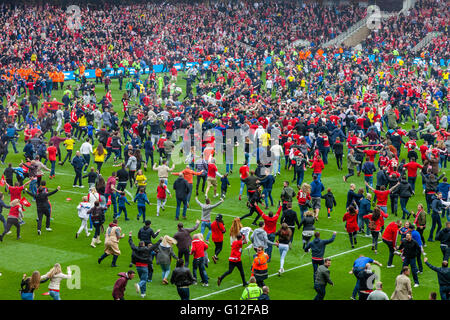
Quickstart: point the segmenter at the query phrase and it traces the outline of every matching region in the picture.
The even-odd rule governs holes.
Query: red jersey
[[[213,163],[209,163],[208,166],[208,170],[207,177],[216,178],[216,174],[218,170],[216,165]]]
[[[211,236],[212,241],[216,243],[217,242],[223,242],[223,235],[225,232],[226,231],[223,223],[219,223],[216,221],[215,221],[211,223],[211,232],[212,232]]]
[[[264,229],[268,235],[276,232],[277,221],[279,217],[282,207],[283,206],[280,206],[276,214],[271,217],[270,217],[264,213],[262,211],[258,206],[255,206],[256,209],[263,219],[265,223]]]
[[[208,245],[204,242],[198,239],[196,239],[192,241],[191,245],[192,245],[190,254],[194,256],[194,259],[197,259],[205,256],[204,252],[208,249]]]
[[[416,162],[408,162],[410,163],[406,163],[403,167],[407,169],[408,173],[408,177],[417,177],[417,169],[420,168],[420,169],[424,167]]]
[[[249,175],[249,167],[246,165],[242,166],[241,166],[239,170],[240,176],[243,179],[247,178]]]
[[[389,190],[382,191],[380,190],[374,190],[374,192],[377,198],[377,205],[380,206],[387,206],[388,196],[390,192]]]
[[[47,148],[48,156],[49,161],[56,161],[57,149],[55,146],[51,146]]]
[[[165,185],[164,184],[162,188],[161,185],[158,185],[157,188],[157,199],[166,199],[167,186]]]
[[[379,151],[370,149],[368,150],[364,150],[363,152],[369,157],[369,161],[372,162],[374,162],[376,154],[378,154],[378,152]]]
[[[359,231],[359,229],[357,221],[357,214],[350,214],[348,211],[343,217],[343,221],[347,222],[346,223],[346,229],[348,233],[352,233],[358,231]]]
[[[231,251],[229,259],[229,261],[233,262],[237,262],[241,261],[242,248],[243,244],[242,240],[236,240],[232,243],[231,247]]]
[[[393,244],[395,246],[399,228],[395,221],[389,223],[384,232],[382,236],[382,239],[389,241],[391,241]]]
[[[21,194],[24,189],[24,186],[20,186],[16,187],[10,186],[9,188],[11,200],[12,201],[16,199],[22,200],[21,199]]]

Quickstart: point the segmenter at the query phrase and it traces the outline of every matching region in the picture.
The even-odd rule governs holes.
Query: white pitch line
[[[221,293],[237,288],[242,287],[242,284],[238,284],[240,285],[235,285],[231,287],[227,288],[205,295],[192,299],[193,300],[198,300],[215,295]],[[369,244],[364,246],[350,250],[339,253],[329,257],[327,258],[334,258],[343,255],[365,248],[372,246],[372,244]],[[284,273],[291,271],[310,265],[312,265],[312,262],[310,262],[305,264],[298,266],[292,268],[284,271]],[[267,277],[272,277],[278,275],[278,273],[275,273],[270,275]],[[381,244],[381,241],[377,242]]]

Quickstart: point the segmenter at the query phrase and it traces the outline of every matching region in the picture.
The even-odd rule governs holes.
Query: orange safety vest
[[[95,73],[96,77],[101,77],[102,75],[102,70],[98,68],[95,70]]]
[[[85,67],[86,66],[82,65],[79,67],[80,71],[80,77],[84,75],[85,71]]]
[[[268,269],[267,262],[269,257],[268,256],[266,253],[263,252],[260,254],[254,259],[252,267],[252,271],[255,270],[266,270]]]
[[[64,82],[64,74],[62,71],[58,73],[59,77],[57,78],[59,78],[59,82]]]

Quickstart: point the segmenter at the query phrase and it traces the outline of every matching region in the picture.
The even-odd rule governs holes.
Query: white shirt
[[[92,153],[93,153],[92,145],[90,143],[86,142],[85,142],[81,145],[80,149],[80,153],[86,155]]]
[[[283,148],[278,144],[274,145],[273,145],[270,150],[276,157],[280,157],[283,151]]]

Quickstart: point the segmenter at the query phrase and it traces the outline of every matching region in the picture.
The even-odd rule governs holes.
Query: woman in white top
[[[77,233],[76,232],[76,237],[77,239],[79,235],[84,229],[88,238],[90,234],[88,231],[87,223],[90,217],[87,213],[92,206],[88,200],[88,196],[83,196],[82,201],[77,207],[78,212],[78,216],[81,220],[81,225]]]
[[[49,291],[49,295],[55,300],[61,300],[60,295],[60,284],[63,279],[71,279],[71,271],[69,266],[67,269],[68,274],[67,275],[62,273],[61,265],[57,262],[52,269],[46,274],[42,276],[41,280],[49,279],[50,283],[48,287]]]

